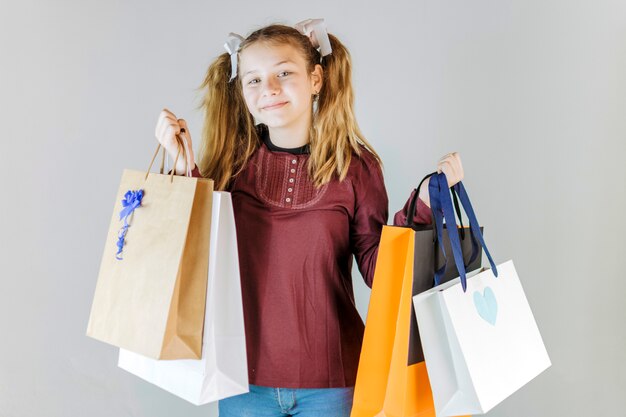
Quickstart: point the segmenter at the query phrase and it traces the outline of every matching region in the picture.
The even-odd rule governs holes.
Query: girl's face
[[[304,58],[297,49],[287,43],[279,46],[261,42],[257,42],[245,48],[239,55],[239,68],[244,98],[248,109],[255,119],[271,128],[289,128],[312,122],[310,118],[312,109],[312,94],[321,90],[322,74],[322,69],[320,65],[316,65],[313,73],[309,74]]]

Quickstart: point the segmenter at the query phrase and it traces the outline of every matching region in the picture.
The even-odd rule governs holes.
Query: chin
[[[279,128],[284,127],[288,125],[288,122],[283,120],[261,120],[261,123],[265,124],[267,127],[272,128]]]

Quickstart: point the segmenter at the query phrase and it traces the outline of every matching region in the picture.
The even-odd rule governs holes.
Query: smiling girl
[[[229,191],[232,195],[238,240],[249,374],[250,392],[219,401],[220,416],[349,416],[364,329],[364,325],[355,307],[351,274],[353,255],[366,284],[371,287],[381,231],[388,218],[388,201],[379,157],[360,131],[354,115],[350,54],[337,37],[326,33],[321,19],[297,24],[298,29],[282,25],[271,25],[255,31],[245,39],[232,35],[227,44],[228,53],[220,55],[209,68],[202,87],[206,92],[204,101],[205,121],[197,166],[192,153],[189,157],[194,176],[213,178],[216,189]],[[187,123],[167,110],[162,110],[157,124],[156,137],[172,157],[176,156],[179,146],[174,136],[179,135],[192,147]],[[462,179],[463,172],[458,153],[447,155],[438,162],[438,171],[445,172],[451,186]],[[417,223],[431,223],[427,186],[423,186],[414,216]],[[407,205],[395,215],[395,223],[403,223],[408,214]],[[180,160],[175,168],[177,175],[185,173],[185,162]]]

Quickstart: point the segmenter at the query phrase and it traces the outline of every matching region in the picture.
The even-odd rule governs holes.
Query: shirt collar
[[[269,131],[266,125],[260,124],[256,127],[259,129],[259,134],[262,141],[267,147],[270,151],[275,152],[284,152],[296,155],[309,154],[310,152],[309,145],[307,144],[300,147],[292,148],[284,148],[277,146],[271,142]]]

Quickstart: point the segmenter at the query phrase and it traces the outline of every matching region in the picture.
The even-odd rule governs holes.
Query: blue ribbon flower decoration
[[[145,191],[141,189],[134,191],[130,190],[125,193],[122,203],[123,208],[120,213],[120,220],[124,220],[124,223],[121,229],[119,230],[118,235],[116,259],[122,260],[121,254],[122,252],[128,227],[130,227],[127,220],[137,207],[141,206],[142,199]]]

